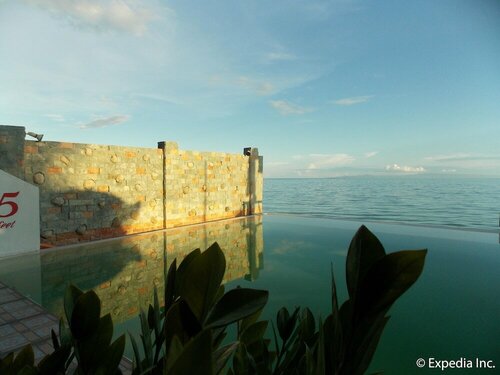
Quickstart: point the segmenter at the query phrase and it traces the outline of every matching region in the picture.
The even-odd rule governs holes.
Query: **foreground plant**
[[[422,271],[427,250],[401,251],[387,255],[380,241],[363,225],[353,237],[347,254],[346,279],[349,298],[339,307],[336,287],[332,268],[331,287],[331,313],[317,324],[311,310],[297,308],[291,313],[285,308],[279,309],[276,319],[277,334],[273,324],[274,349],[270,349],[271,341],[265,337],[270,322],[258,319],[268,299],[268,291],[238,288],[225,292],[222,282],[226,265],[224,254],[216,242],[203,252],[196,248],[178,265],[174,259],[165,278],[164,307],[160,307],[159,299],[155,288],[154,300],[147,313],[140,312],[141,332],[139,342],[130,334],[134,355],[134,374],[264,374],[327,374],[350,375],[363,374],[368,369],[388,318],[387,313],[392,305],[418,278]],[[72,361],[77,363],[75,374],[120,374],[118,367],[126,343],[123,335],[111,344],[113,327],[110,315],[100,317],[100,300],[92,290],[85,293],[70,285],[65,296],[65,312],[69,327],[65,326],[61,320],[58,337],[52,332],[55,351],[35,366],[32,346],[27,346],[15,358],[12,353],[0,361],[0,374],[66,374]],[[228,326],[236,324],[236,341],[222,346]]]
[[[361,226],[350,243],[346,264],[346,280],[349,298],[339,307],[335,281],[332,268],[331,289],[331,313],[323,320],[319,320],[317,328],[313,315],[309,309],[296,309],[291,315],[285,307],[278,311],[276,320],[281,346],[274,330],[274,339],[278,359],[271,365],[267,364],[265,372],[258,368],[257,374],[340,374],[351,375],[364,374],[370,364],[383,331],[389,319],[387,312],[393,304],[419,277],[423,269],[427,250],[400,251],[388,254],[378,239],[365,226]],[[246,361],[245,355],[256,358],[262,358],[261,347],[247,346],[241,337],[240,344],[243,348],[236,352],[233,370],[236,375],[241,363]]]
[[[64,298],[64,307],[65,315],[68,326],[60,318],[59,327],[59,336],[52,330],[52,340],[54,352],[46,356],[35,367],[33,350],[31,345],[25,346],[16,357],[11,353],[0,361],[0,375],[50,375],[65,374],[70,371],[75,374],[120,374],[119,365],[122,358],[125,346],[125,335],[121,336],[112,343],[113,325],[110,314],[101,317],[101,302],[94,291],[83,292],[79,289],[71,285],[67,289]]]

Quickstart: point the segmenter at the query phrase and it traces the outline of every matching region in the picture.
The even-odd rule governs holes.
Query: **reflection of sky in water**
[[[227,262],[227,290],[237,285],[270,290],[270,300],[263,316],[274,319],[274,314],[279,307],[307,306],[318,316],[326,317],[330,308],[330,270],[332,264],[341,302],[346,298],[345,275],[345,256],[351,239],[360,224],[355,222],[270,215],[257,222],[249,219],[236,220],[176,229],[162,233],[144,235],[68,249],[63,252],[44,253],[37,263],[32,259],[0,261],[0,279],[17,285],[22,292],[28,293],[47,307],[57,311],[66,282],[79,276],[79,283],[94,288],[103,300],[103,311],[112,313],[118,334],[129,331],[138,332],[137,312],[140,307],[145,308],[150,301],[154,283],[162,290],[163,252],[167,248],[167,266],[175,256],[181,258],[196,247],[205,248],[216,240],[225,251]],[[431,357],[450,359],[464,357],[493,359],[500,363],[498,350],[500,303],[498,296],[500,281],[500,247],[497,234],[405,226],[377,223],[371,223],[367,226],[379,237],[388,252],[405,249],[429,248],[427,262],[421,278],[390,310],[391,317],[383,336],[373,364],[373,370],[384,370],[388,374],[414,373],[416,359]]]

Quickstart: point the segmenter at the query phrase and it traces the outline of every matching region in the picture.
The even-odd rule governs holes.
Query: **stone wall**
[[[164,287],[163,279],[164,259],[168,268],[175,257],[178,263],[195,248],[205,249],[217,241],[223,250],[226,258],[226,272],[224,276],[224,282],[245,278],[249,280],[256,280],[262,267],[263,251],[263,237],[261,217],[216,222],[208,224],[170,229],[165,232],[141,235],[94,245],[79,246],[69,249],[41,252],[41,265],[42,305],[57,316],[63,316],[63,297],[66,286],[71,283],[85,290],[94,289],[102,301],[102,314],[111,313],[115,323],[123,322],[137,315],[140,308],[145,309],[151,303],[154,286],[158,287],[159,297],[163,299]]]
[[[250,213],[249,201],[250,197],[249,162],[249,157],[244,155],[236,155],[214,152],[203,152],[179,150],[175,143],[167,143],[165,147],[165,160],[166,166],[165,183],[166,205],[166,226],[170,227],[246,215]]]
[[[25,132],[23,127],[0,126],[0,168],[40,188],[40,232],[43,246],[69,244],[197,223],[253,214],[262,212],[262,157],[258,156],[257,149],[252,149],[245,155],[180,150],[175,142],[160,142],[157,148],[145,148],[24,140]]]

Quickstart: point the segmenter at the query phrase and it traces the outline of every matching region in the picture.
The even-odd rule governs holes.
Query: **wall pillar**
[[[18,126],[10,126],[0,125],[0,169],[20,179],[24,179],[24,157],[25,135],[25,128]]]
[[[250,150],[244,149],[247,154],[249,151],[249,188],[249,215],[259,214],[263,212],[263,156],[259,156],[258,148],[251,148]]]
[[[163,150],[163,168],[162,172],[163,180],[163,228],[166,229],[168,225],[168,211],[167,207],[168,203],[170,187],[169,184],[173,177],[172,169],[170,165],[171,160],[173,155],[177,155],[179,150],[177,142],[167,141],[158,142],[158,148]]]

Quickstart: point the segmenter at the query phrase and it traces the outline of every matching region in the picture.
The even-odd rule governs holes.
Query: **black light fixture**
[[[39,142],[41,141],[44,135],[43,134],[39,134],[32,132],[27,132],[26,135],[28,135],[34,138]]]

